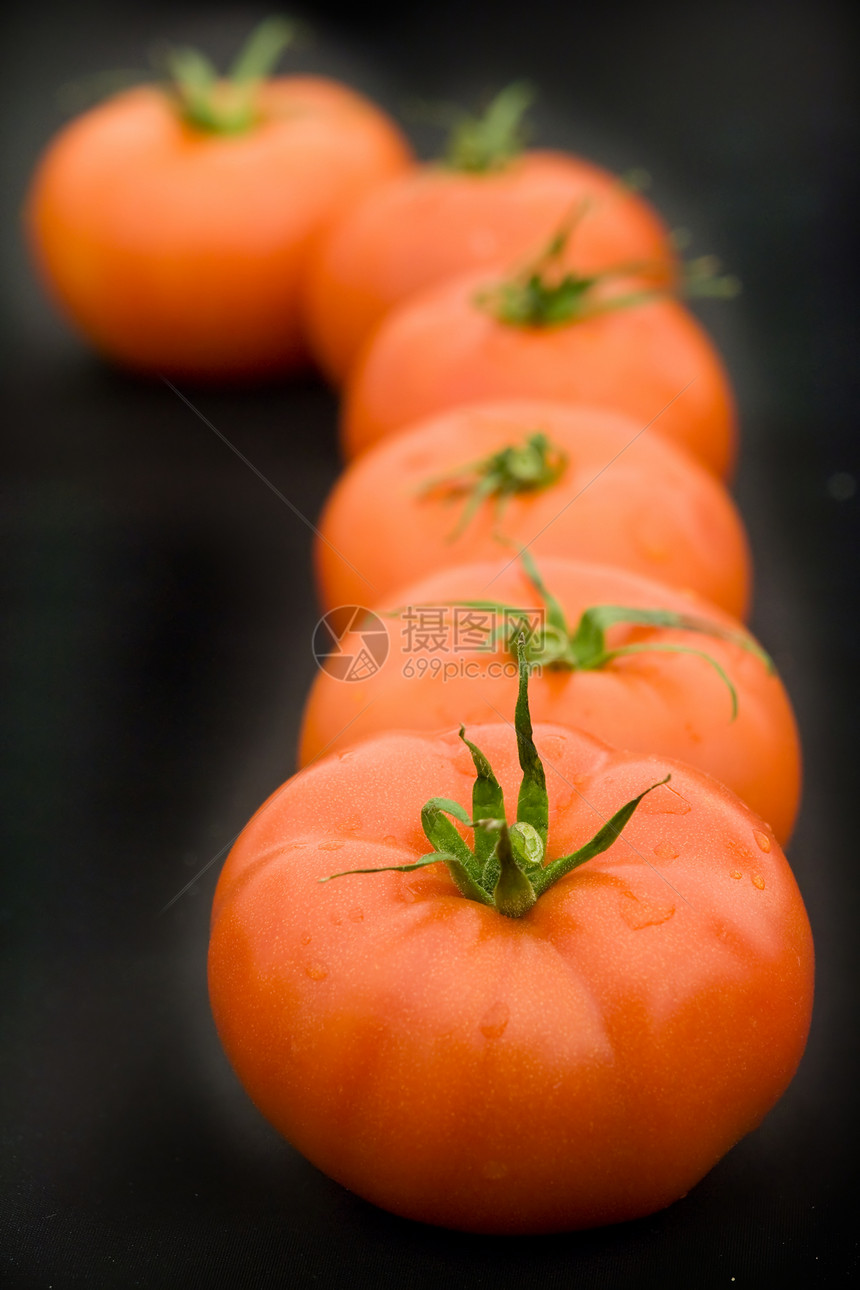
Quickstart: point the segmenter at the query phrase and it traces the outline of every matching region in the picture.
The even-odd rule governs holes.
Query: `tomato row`
[[[800,747],[789,699],[768,657],[742,625],[752,582],[747,536],[724,483],[736,456],[735,402],[719,354],[678,297],[686,275],[659,215],[618,179],[579,157],[522,149],[526,89],[512,85],[479,117],[458,116],[443,160],[418,164],[397,125],[359,95],[322,78],[270,76],[288,33],[272,22],[254,36],[227,79],[189,51],[172,58],[170,84],[127,92],[74,121],[46,153],[26,213],[36,259],[55,297],[99,350],[129,367],[179,378],[253,379],[291,372],[311,357],[342,388],[342,447],[349,462],[320,519],[315,558],[322,607],[320,669],[303,714],[299,773],[262,806],[232,849],[214,896],[209,966],[212,1009],[229,1059],[261,1111],[319,1167],[363,1195],[405,1216],[482,1232],[572,1229],[647,1214],[682,1196],[777,1101],[802,1055],[811,1013],[814,953],[803,904],[781,847],[790,835],[800,795]]]

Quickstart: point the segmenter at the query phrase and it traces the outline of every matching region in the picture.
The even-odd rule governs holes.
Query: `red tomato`
[[[586,735],[555,726],[537,726],[535,740],[546,764],[549,801],[546,867],[582,847],[622,805],[651,788],[609,849],[558,880],[520,917],[508,917],[487,900],[465,897],[442,862],[408,873],[354,874],[320,885],[334,871],[416,865],[429,851],[421,829],[421,806],[437,794],[468,818],[474,773],[469,751],[454,732],[432,735],[388,733],[323,761],[288,782],[253,817],[231,852],[215,892],[209,957],[210,997],[219,1035],[239,1078],[262,1114],[318,1167],[358,1195],[408,1218],[480,1232],[519,1233],[572,1229],[646,1215],[682,1196],[738,1139],[755,1127],[787,1086],[804,1049],[812,1005],[813,951],[808,921],[792,873],[769,829],[727,790],[695,770],[655,757],[613,751]],[[495,771],[508,803],[517,801],[517,745],[509,724],[468,729]],[[460,849],[471,844],[472,830],[443,820]]]
[[[372,605],[401,587],[448,565],[495,558],[505,541],[513,551],[526,544],[539,562],[547,555],[562,555],[625,567],[683,589],[689,587],[737,617],[745,615],[749,598],[750,558],[743,525],[725,489],[696,460],[620,412],[537,401],[512,401],[457,407],[379,443],[353,463],[337,483],[320,521],[315,553],[320,595],[325,608],[351,604]],[[544,436],[548,446],[533,447],[536,434]]]
[[[636,284],[599,284],[593,289],[595,310],[552,325],[524,325],[499,320],[485,298],[492,285],[485,274],[461,278],[418,295],[387,316],[352,369],[346,387],[342,423],[342,444],[348,458],[416,421],[463,403],[506,398],[532,398],[608,407],[624,413],[690,451],[717,475],[728,476],[734,460],[736,432],[733,398],[721,360],[702,328],[681,304],[666,297],[644,298],[637,304],[600,313],[599,304],[628,289],[638,292]]]
[[[608,650],[648,644],[658,648],[619,654],[597,667],[544,666],[531,685],[534,719],[579,728],[617,747],[676,758],[705,771],[726,784],[771,825],[782,843],[790,836],[800,796],[800,746],[791,706],[778,676],[737,641],[678,628],[617,623],[605,632]],[[515,668],[504,650],[488,648],[489,613],[452,609],[463,602],[486,601],[527,608],[536,616],[545,603],[513,555],[509,561],[451,567],[386,597],[376,608],[387,628],[392,646],[383,667],[362,679],[341,681],[332,669],[319,671],[305,708],[300,749],[302,765],[329,751],[345,749],[366,736],[393,729],[434,730],[496,720],[510,709],[516,686]],[[539,564],[543,582],[559,603],[571,631],[587,609],[601,604],[663,610],[702,619],[721,631],[746,636],[740,624],[707,602],[624,570],[546,556]],[[338,659],[360,658],[365,639],[354,631],[340,640]],[[719,665],[736,689],[738,714],[732,719],[731,693],[713,664]],[[695,654],[675,652],[679,646],[708,654],[712,664]]]
[[[321,78],[303,76],[264,80],[254,90],[252,119],[241,129],[219,131],[190,124],[166,91],[150,86],[121,94],[77,118],[51,143],[38,168],[27,203],[27,230],[38,268],[54,300],[94,346],[119,363],[138,370],[194,379],[241,379],[282,375],[306,361],[306,351],[298,317],[299,282],[313,238],[353,200],[406,165],[410,153],[398,130],[374,105],[344,86]]]
[[[514,265],[532,253],[573,211],[583,210],[567,255],[568,265],[585,274],[630,262],[648,266],[655,281],[673,281],[677,265],[667,230],[650,205],[611,174],[578,157],[546,151],[529,151],[484,171],[470,171],[447,163],[416,166],[378,187],[337,223],[319,246],[309,268],[305,301],[308,331],[314,355],[327,376],[341,385],[362,345],[387,312],[421,290],[472,269]]]

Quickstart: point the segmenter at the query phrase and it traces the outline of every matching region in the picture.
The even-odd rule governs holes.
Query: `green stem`
[[[714,256],[702,256],[685,264],[677,287],[643,285],[614,295],[601,290],[603,284],[619,279],[652,276],[658,266],[640,262],[623,264],[587,276],[564,268],[564,257],[571,238],[588,208],[587,200],[574,210],[533,261],[511,278],[497,282],[479,291],[474,298],[474,303],[504,325],[527,328],[551,328],[638,306],[675,294],[688,298],[701,297],[733,298],[741,290],[737,277],[719,274],[719,263]]]
[[[533,89],[525,82],[515,82],[495,96],[481,116],[458,113],[450,133],[443,161],[450,169],[473,174],[486,174],[503,169],[520,154],[524,145],[523,117],[535,98]]]
[[[197,50],[185,47],[168,49],[165,56],[170,92],[184,121],[198,130],[216,134],[237,134],[250,130],[259,120],[256,104],[256,92],[260,83],[273,72],[282,54],[295,36],[295,25],[284,19],[275,17],[266,20],[252,32],[226,77],[221,78],[212,63]]]
[[[531,909],[536,901],[535,889],[515,858],[507,825],[504,821],[500,831],[496,852],[499,863],[499,874],[493,889],[493,901],[497,910],[508,917],[521,917]]]
[[[532,630],[524,644],[526,655],[531,666],[577,671],[598,670],[622,655],[649,652],[668,652],[691,655],[709,663],[726,686],[731,700],[731,720],[735,719],[738,709],[737,693],[733,682],[718,661],[705,651],[672,642],[648,641],[607,648],[606,631],[615,624],[661,627],[697,633],[729,641],[755,656],[770,673],[774,671],[773,661],[751,636],[702,618],[673,611],[606,604],[593,606],[583,612],[575,628],[568,627],[561,605],[546,586],[528,549],[519,552],[523,568],[542,600],[546,618],[540,633]],[[490,601],[458,601],[464,607],[492,612],[497,622],[490,643],[503,645],[515,654],[523,622],[531,623],[535,612],[524,607]]]
[[[568,462],[567,454],[540,431],[528,435],[522,444],[511,444],[483,458],[466,464],[457,470],[428,480],[420,487],[420,495],[428,497],[441,492],[450,496],[465,496],[467,500],[458,522],[447,540],[454,541],[462,534],[484,501],[494,500],[497,526],[501,519],[503,508],[510,496],[544,490],[557,482],[563,474]]]
[[[391,871],[411,872],[437,862],[445,863],[460,893],[467,899],[492,907],[504,917],[519,918],[529,913],[539,896],[571,871],[612,846],[646,794],[669,780],[670,776],[644,789],[639,795],[619,808],[586,845],[574,853],[546,861],[548,837],[548,798],[544,768],[534,743],[528,701],[529,666],[522,636],[517,643],[519,690],[515,713],[515,726],[522,779],[518,800],[517,820],[510,829],[505,818],[502,789],[485,755],[459,731],[471,753],[476,772],[471,819],[463,807],[449,799],[431,798],[422,809],[422,826],[435,851],[408,865],[346,871],[321,878],[321,882],[350,875]],[[474,852],[451,821],[449,815],[474,829]],[[489,817],[477,812],[491,809]],[[494,842],[488,853],[488,841]]]

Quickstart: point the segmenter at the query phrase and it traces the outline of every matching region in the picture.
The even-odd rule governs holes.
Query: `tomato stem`
[[[516,653],[518,636],[524,632],[527,657],[532,666],[582,671],[601,669],[616,658],[635,653],[666,652],[689,654],[701,659],[714,669],[728,690],[731,704],[731,721],[736,718],[738,707],[737,692],[730,678],[720,663],[705,651],[672,642],[647,641],[607,648],[606,631],[615,624],[663,627],[699,633],[732,642],[752,654],[771,672],[775,670],[771,658],[750,636],[699,617],[662,609],[647,609],[609,604],[592,606],[583,612],[575,628],[568,627],[561,605],[546,586],[529,551],[525,547],[518,553],[524,570],[543,602],[545,617],[536,629],[534,622],[534,611],[529,608],[491,601],[462,601],[457,604],[465,608],[488,610],[493,613],[495,622],[489,644],[503,644],[512,653]]]
[[[257,123],[256,91],[261,81],[271,74],[284,51],[295,37],[295,24],[274,16],[259,24],[251,33],[226,77],[221,77],[207,57],[195,49],[185,47],[168,49],[165,58],[170,93],[182,118],[195,129],[214,134],[243,134]]]
[[[496,529],[501,522],[504,510],[511,496],[524,492],[536,492],[550,487],[560,479],[568,463],[567,454],[551,442],[543,432],[533,432],[520,444],[511,444],[481,459],[471,462],[452,472],[426,481],[419,490],[422,496],[431,497],[435,494],[451,497],[466,496],[466,502],[458,522],[448,537],[449,543],[459,538],[484,502],[494,500]]]
[[[719,261],[713,256],[702,256],[684,263],[677,286],[650,285],[648,279],[653,277],[658,266],[642,262],[621,264],[586,276],[564,268],[564,256],[578,225],[588,212],[588,200],[576,207],[534,259],[510,278],[492,284],[478,291],[474,303],[506,326],[541,328],[561,326],[611,312],[636,307],[656,299],[676,294],[686,298],[701,297],[733,298],[741,290],[737,277],[719,274]],[[639,279],[641,284],[615,294],[597,293],[595,289],[614,279]]]
[[[515,727],[522,778],[518,799],[516,822],[508,828],[502,789],[484,753],[466,738],[463,726],[459,734],[470,751],[476,773],[472,799],[472,817],[453,799],[431,798],[421,810],[422,827],[434,850],[412,864],[345,871],[322,878],[322,882],[345,876],[391,871],[411,872],[437,862],[445,863],[460,893],[466,898],[491,907],[508,918],[524,917],[544,892],[577,867],[607,850],[616,840],[645,795],[671,779],[669,775],[623,805],[584,846],[573,853],[547,861],[548,825],[549,815],[545,771],[534,742],[528,702],[529,667],[523,635],[517,641],[519,685],[515,714]],[[474,850],[470,847],[449,816],[474,830]]]
[[[503,169],[522,151],[524,144],[523,118],[534,99],[534,90],[526,82],[515,82],[504,89],[493,98],[481,116],[475,116],[465,113],[457,113],[447,141],[443,162],[451,169],[474,174],[483,174]]]

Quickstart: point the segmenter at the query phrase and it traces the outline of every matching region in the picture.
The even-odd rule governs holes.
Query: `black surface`
[[[806,1059],[782,1104],[683,1201],[649,1220],[581,1235],[495,1241],[426,1229],[376,1211],[318,1174],[261,1121],[230,1072],[209,1019],[205,978],[208,909],[222,851],[265,795],[291,772],[301,704],[313,674],[310,530],[166,387],[133,381],[102,366],[53,317],[32,279],[19,239],[18,210],[35,157],[62,120],[55,87],[101,68],[137,66],[156,37],[199,43],[224,58],[263,10],[216,6],[94,5],[17,7],[4,44],[4,291],[9,327],[3,506],[4,878],[1,916],[4,948],[2,1274],[9,1286],[435,1286],[765,1286],[796,1272],[804,1285],[840,1285],[860,1272],[856,1202],[860,881],[852,815],[856,797],[858,495],[842,496],[860,472],[851,371],[857,339],[851,266],[857,211],[850,198],[856,136],[851,88],[857,52],[846,5],[799,3],[556,7],[534,0],[521,13],[440,3],[424,7],[321,5],[306,9],[319,34],[297,61],[349,79],[397,112],[413,96],[470,100],[518,75],[542,85],[538,140],[582,151],[620,170],[643,165],[654,175],[653,197],[673,223],[695,229],[697,250],[716,250],[745,283],[741,301],[700,310],[727,357],[743,413],[743,453],[736,491],[751,533],[758,580],[754,626],[781,666],[801,720],[808,776],[802,817],[789,853],[807,902],[819,954],[816,1011]],[[312,381],[243,394],[184,389],[189,399],[310,519],[337,472],[334,397]],[[425,152],[430,132],[412,129]]]

